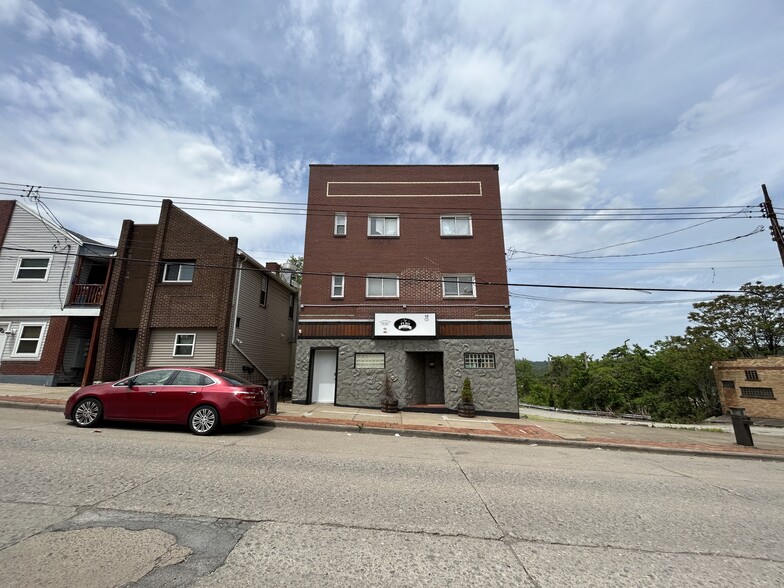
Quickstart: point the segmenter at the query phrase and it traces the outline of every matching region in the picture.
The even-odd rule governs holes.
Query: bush
[[[465,403],[473,403],[473,393],[471,385],[469,378],[465,378],[462,389],[461,394],[461,400]]]

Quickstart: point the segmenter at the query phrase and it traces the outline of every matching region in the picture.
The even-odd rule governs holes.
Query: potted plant
[[[396,413],[398,410],[398,400],[394,395],[392,389],[392,383],[389,375],[385,375],[385,377],[382,388],[381,411],[387,413]]]
[[[473,400],[473,392],[469,378],[465,378],[461,394],[461,398],[458,404],[458,415],[462,417],[471,418],[475,417],[475,406]]]

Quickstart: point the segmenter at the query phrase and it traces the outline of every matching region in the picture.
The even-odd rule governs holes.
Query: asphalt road
[[[247,426],[210,438],[193,437],[182,428],[114,425],[95,430],[76,429],[54,412],[0,408],[0,574],[4,586],[273,586],[655,586],[780,586],[784,572],[784,463],[598,450]]]

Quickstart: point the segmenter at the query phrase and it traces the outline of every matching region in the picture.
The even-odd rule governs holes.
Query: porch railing
[[[73,305],[100,305],[103,300],[103,284],[74,284],[72,286],[68,304]]]

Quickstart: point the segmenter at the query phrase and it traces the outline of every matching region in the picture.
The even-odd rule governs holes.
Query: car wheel
[[[216,409],[210,406],[205,405],[196,408],[191,414],[189,418],[189,427],[192,433],[196,435],[210,435],[216,430],[219,425],[219,415]]]
[[[73,422],[79,427],[90,427],[95,425],[102,419],[103,407],[99,400],[92,398],[87,398],[77,403],[73,410]]]

